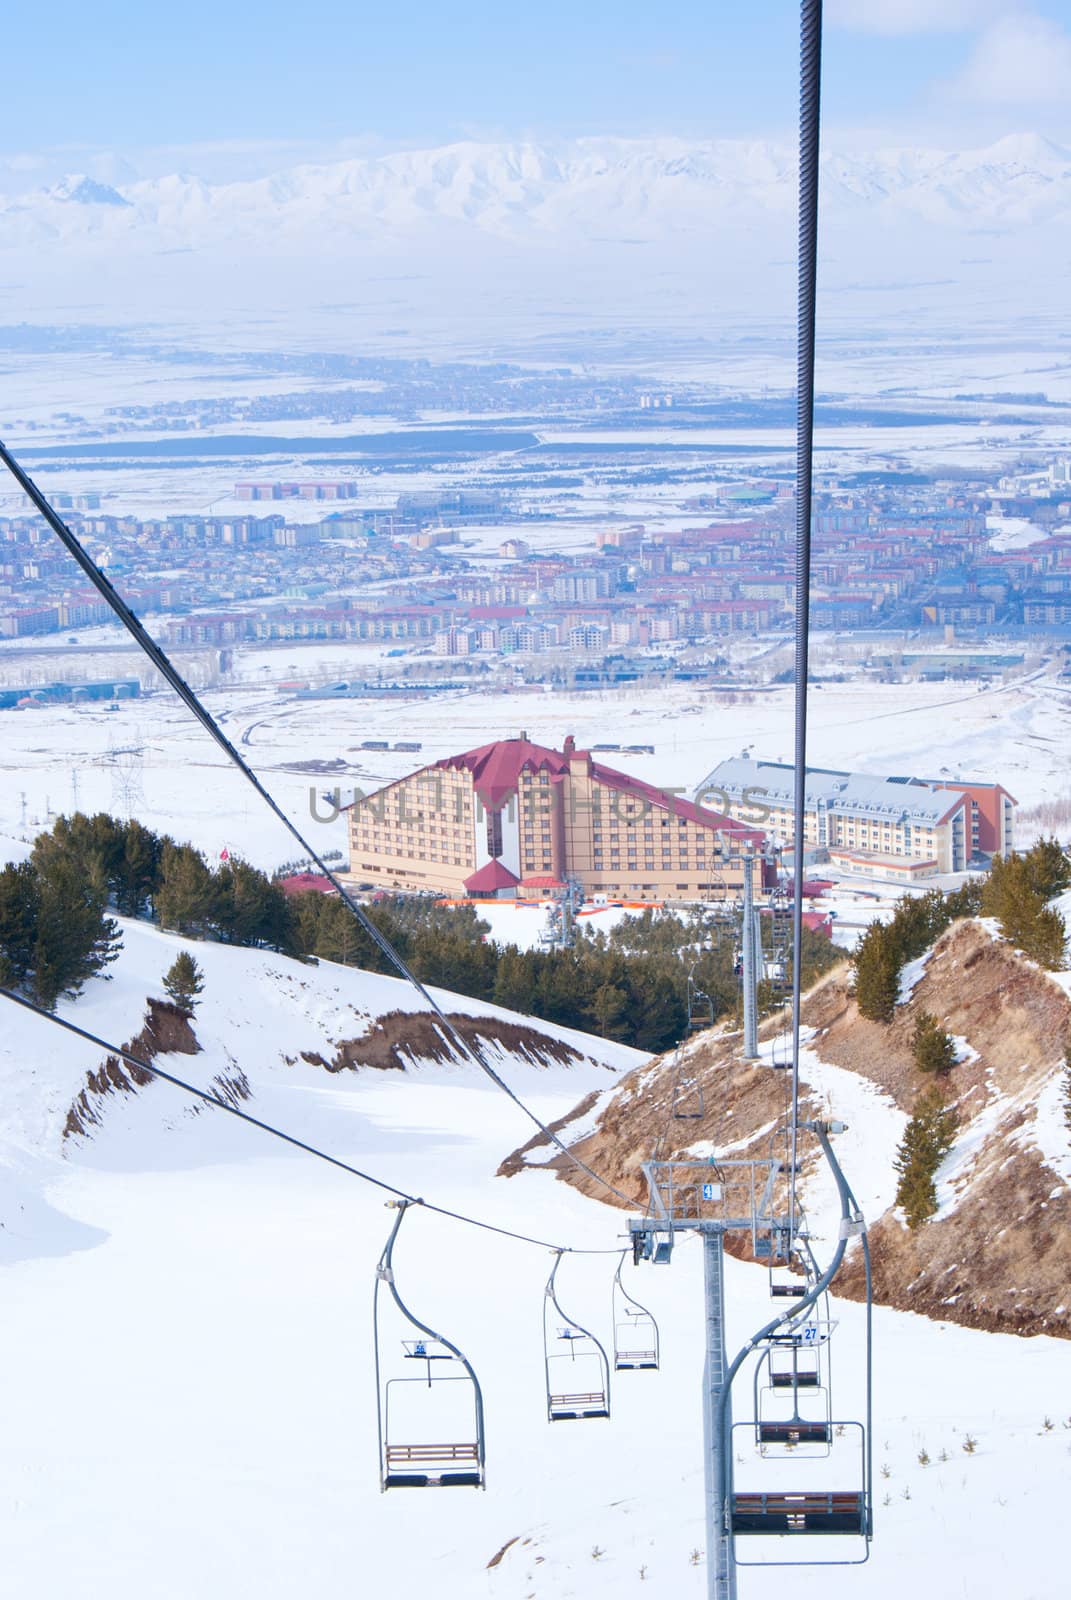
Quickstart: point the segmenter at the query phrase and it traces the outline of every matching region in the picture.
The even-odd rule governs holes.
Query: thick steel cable
[[[795,1228],[799,1105],[799,1073],[803,914],[803,867],[806,803],[807,712],[813,471],[814,399],[822,18],[822,0],[802,0],[800,43],[799,168],[797,298],[796,542],[795,561],[794,775],[792,1047],[792,1105],[788,1223],[791,1238]]]
[[[405,1191],[234,1105],[221,1095],[202,1089],[186,1080],[60,1016],[13,990],[0,986],[0,996],[152,1076],[296,1149],[386,1192],[408,1204],[413,1204],[452,1220],[560,1254],[605,1255],[620,1254],[619,1248],[590,1248],[565,1246],[521,1233],[439,1205]]]
[[[551,1128],[545,1125],[485,1059],[477,1041],[468,1044],[423,984],[341,881],[272,796],[125,601],[4,444],[0,440],[0,460],[129,633],[216,744],[250,784],[348,906],[358,922],[403,979],[415,989],[435,1016],[460,1056],[472,1060],[574,1166],[628,1206],[631,1199],[573,1153]]]

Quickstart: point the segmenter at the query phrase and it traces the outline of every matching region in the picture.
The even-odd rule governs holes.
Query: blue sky
[[[497,0],[402,0],[373,7],[358,0],[261,0],[257,7],[192,0],[166,8],[132,0],[49,0],[45,5],[10,8],[5,23],[5,81],[0,113],[0,163],[31,176],[49,153],[117,151],[137,167],[271,167],[293,157],[479,137],[678,133],[690,136],[784,135],[794,126],[798,6],[791,0],[545,0],[536,5]],[[827,0],[826,103],[828,125],[845,138],[975,142],[1027,127],[1071,140],[1066,86],[1071,80],[1071,0]]]

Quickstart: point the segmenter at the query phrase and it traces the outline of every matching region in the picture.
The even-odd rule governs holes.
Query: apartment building
[[[977,855],[1007,854],[1013,847],[1015,799],[999,784],[923,779],[907,776],[877,776],[810,768],[806,772],[804,846],[817,859],[825,858],[854,873],[904,881],[964,870]],[[787,844],[794,844],[794,769],[789,765],[741,757],[724,760],[710,773],[696,793],[699,800],[733,811],[755,825],[759,823]]]
[[[561,751],[537,745],[524,734],[438,761],[352,804],[348,817],[351,879],[401,891],[428,891],[459,898],[540,898],[573,881],[587,894],[650,901],[719,899],[739,892],[743,879],[742,851],[762,851],[765,836],[756,829],[602,764],[567,738]]]

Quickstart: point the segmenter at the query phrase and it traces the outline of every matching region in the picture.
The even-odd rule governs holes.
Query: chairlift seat
[[[819,1373],[813,1371],[775,1371],[770,1374],[771,1387],[776,1388],[815,1388],[819,1387]]]
[[[806,1285],[776,1283],[771,1285],[770,1290],[771,1296],[777,1298],[803,1298],[807,1292]]]
[[[585,1420],[591,1418],[608,1418],[610,1414],[605,1391],[591,1391],[589,1392],[552,1394],[548,1396],[548,1412],[550,1420]]]
[[[658,1367],[657,1351],[651,1349],[647,1350],[618,1350],[615,1356],[615,1370],[654,1369]]]
[[[383,1487],[482,1487],[483,1475],[480,1467],[478,1443],[454,1443],[415,1445],[387,1444],[385,1448],[386,1468]]]
[[[734,1534],[791,1534],[796,1533],[866,1535],[868,1524],[865,1494],[854,1492],[758,1493],[734,1494],[732,1501],[731,1526]]]
[[[833,1437],[830,1425],[823,1421],[802,1421],[798,1420],[774,1422],[759,1422],[758,1427],[759,1443],[794,1445],[808,1443],[829,1443]]]

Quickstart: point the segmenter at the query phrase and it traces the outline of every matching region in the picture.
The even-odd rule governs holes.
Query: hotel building
[[[742,853],[762,851],[765,836],[756,829],[602,764],[567,738],[561,752],[535,744],[524,733],[434,763],[370,796],[358,797],[348,810],[350,879],[398,891],[424,891],[457,898],[543,898],[574,882],[588,895],[649,901],[719,899],[739,893],[743,876]]]

